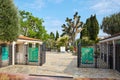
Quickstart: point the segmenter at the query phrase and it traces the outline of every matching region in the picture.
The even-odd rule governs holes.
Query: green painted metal
[[[94,48],[88,47],[86,48],[81,48],[82,56],[81,54],[82,64],[93,64],[94,58],[93,53],[94,55]]]
[[[29,62],[38,62],[38,48],[29,48]]]
[[[8,52],[8,47],[2,47],[2,60],[5,61],[3,60],[8,60],[8,56],[9,50]]]
[[[116,43],[119,44],[120,44],[120,40],[117,40]]]

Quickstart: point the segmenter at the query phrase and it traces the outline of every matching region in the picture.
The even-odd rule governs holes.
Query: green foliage
[[[44,43],[46,43],[46,47],[52,49],[55,47],[55,40],[51,39],[49,39]]]
[[[57,30],[56,32],[56,36],[55,40],[57,40],[59,38],[59,34]]]
[[[120,32],[120,12],[115,14],[114,14],[108,17],[108,16],[103,18],[103,19],[102,23],[101,28],[103,31],[104,32],[108,34],[112,35],[116,34]]]
[[[0,40],[3,41],[10,41],[11,42],[17,39],[19,34],[19,18],[17,10],[13,2],[13,0],[0,0]]]
[[[99,31],[99,26],[98,22],[96,18],[96,15],[92,16],[91,14],[91,17],[86,20],[86,22],[83,27],[84,29],[81,33],[82,40],[84,38],[86,37],[90,40],[96,41],[97,39],[97,38]],[[84,39],[84,40],[85,40],[86,39]]]
[[[82,31],[82,24],[83,24],[80,20],[80,16],[78,16],[78,12],[76,12],[73,17],[73,20],[67,17],[66,20],[66,24],[63,24],[62,27],[63,29],[62,30],[63,32],[61,36],[68,35],[69,36],[69,40],[72,44],[73,45],[74,45],[76,36],[78,36],[76,35]]]
[[[44,22],[43,19],[37,18],[39,17],[34,17],[32,14],[32,13],[24,11],[19,11],[21,18],[21,34],[22,34],[29,37],[40,39],[44,41],[45,41],[49,38],[49,34],[48,36],[46,29],[45,31],[45,28],[42,23]]]
[[[66,48],[66,50],[68,45],[69,41],[68,43],[69,37],[70,36],[64,35],[63,37],[59,37],[56,42],[57,47],[60,48],[61,46],[65,46]]]
[[[51,32],[50,35],[50,39],[51,39],[55,40],[55,36],[53,32]]]
[[[69,48],[71,52],[72,51],[73,53],[74,47],[74,46],[70,46]]]

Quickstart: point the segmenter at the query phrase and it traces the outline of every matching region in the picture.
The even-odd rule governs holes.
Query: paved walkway
[[[77,68],[77,57],[72,55],[71,53],[61,53],[51,52],[47,52],[46,62],[43,66],[39,66],[23,65],[19,65],[11,66],[0,68],[0,72],[15,73],[30,74],[45,75],[61,76],[67,76],[77,78],[81,77],[79,78],[113,78],[120,79],[120,73],[119,73],[116,71],[108,69],[103,69],[87,68]]]

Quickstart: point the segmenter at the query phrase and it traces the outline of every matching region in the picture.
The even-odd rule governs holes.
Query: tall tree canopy
[[[81,33],[82,38],[83,38],[87,37],[89,40],[93,40],[96,41],[99,31],[99,26],[98,22],[96,18],[96,15],[92,16],[91,14],[91,17],[86,20],[86,22],[83,27],[84,29]]]
[[[119,33],[120,33],[120,12],[115,14],[114,14],[110,16],[104,17],[102,23],[101,28],[103,31],[104,32],[108,34],[113,35]]]
[[[19,12],[21,16],[21,34],[22,34],[29,37],[37,38],[43,40],[48,40],[46,39],[50,36],[47,34],[47,30],[46,32],[45,28],[42,23],[44,22],[43,19],[37,18],[39,17],[34,17],[32,14],[32,13],[24,11],[19,11]]]
[[[0,40],[3,41],[8,41],[12,42],[12,41],[16,40],[19,34],[19,18],[17,10],[13,2],[13,0],[0,0]]]
[[[56,36],[55,40],[57,40],[59,38],[59,34],[57,30],[56,32]]]
[[[55,40],[55,36],[53,32],[51,32],[50,35],[50,39],[51,39]]]
[[[76,35],[82,31],[82,24],[83,24],[80,20],[80,16],[78,16],[78,12],[76,12],[73,17],[73,20],[67,17],[66,20],[66,24],[63,24],[62,26],[63,30],[62,28],[63,33],[62,36],[64,35],[68,35],[70,38],[71,43],[72,41],[72,45],[74,45],[76,36],[78,36]]]

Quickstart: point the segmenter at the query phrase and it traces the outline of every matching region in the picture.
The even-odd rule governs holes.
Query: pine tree
[[[120,33],[120,12],[118,13],[116,13],[109,16],[104,17],[102,23],[101,28],[103,31],[104,32],[110,35],[114,35],[115,34]]]
[[[3,41],[8,41],[12,42],[12,41],[16,40],[19,34],[19,18],[17,10],[13,2],[13,0],[0,0],[0,40]]]
[[[82,38],[84,37],[88,37],[90,41],[91,40],[94,40],[94,42],[97,38],[97,36],[99,32],[99,26],[98,22],[96,18],[96,15],[92,16],[91,14],[91,17],[86,20],[86,22],[83,27],[84,29],[81,34]]]
[[[56,36],[55,40],[57,40],[59,38],[59,34],[57,30],[56,32]]]
[[[50,33],[50,38],[54,40],[55,40],[55,36],[53,32]]]

